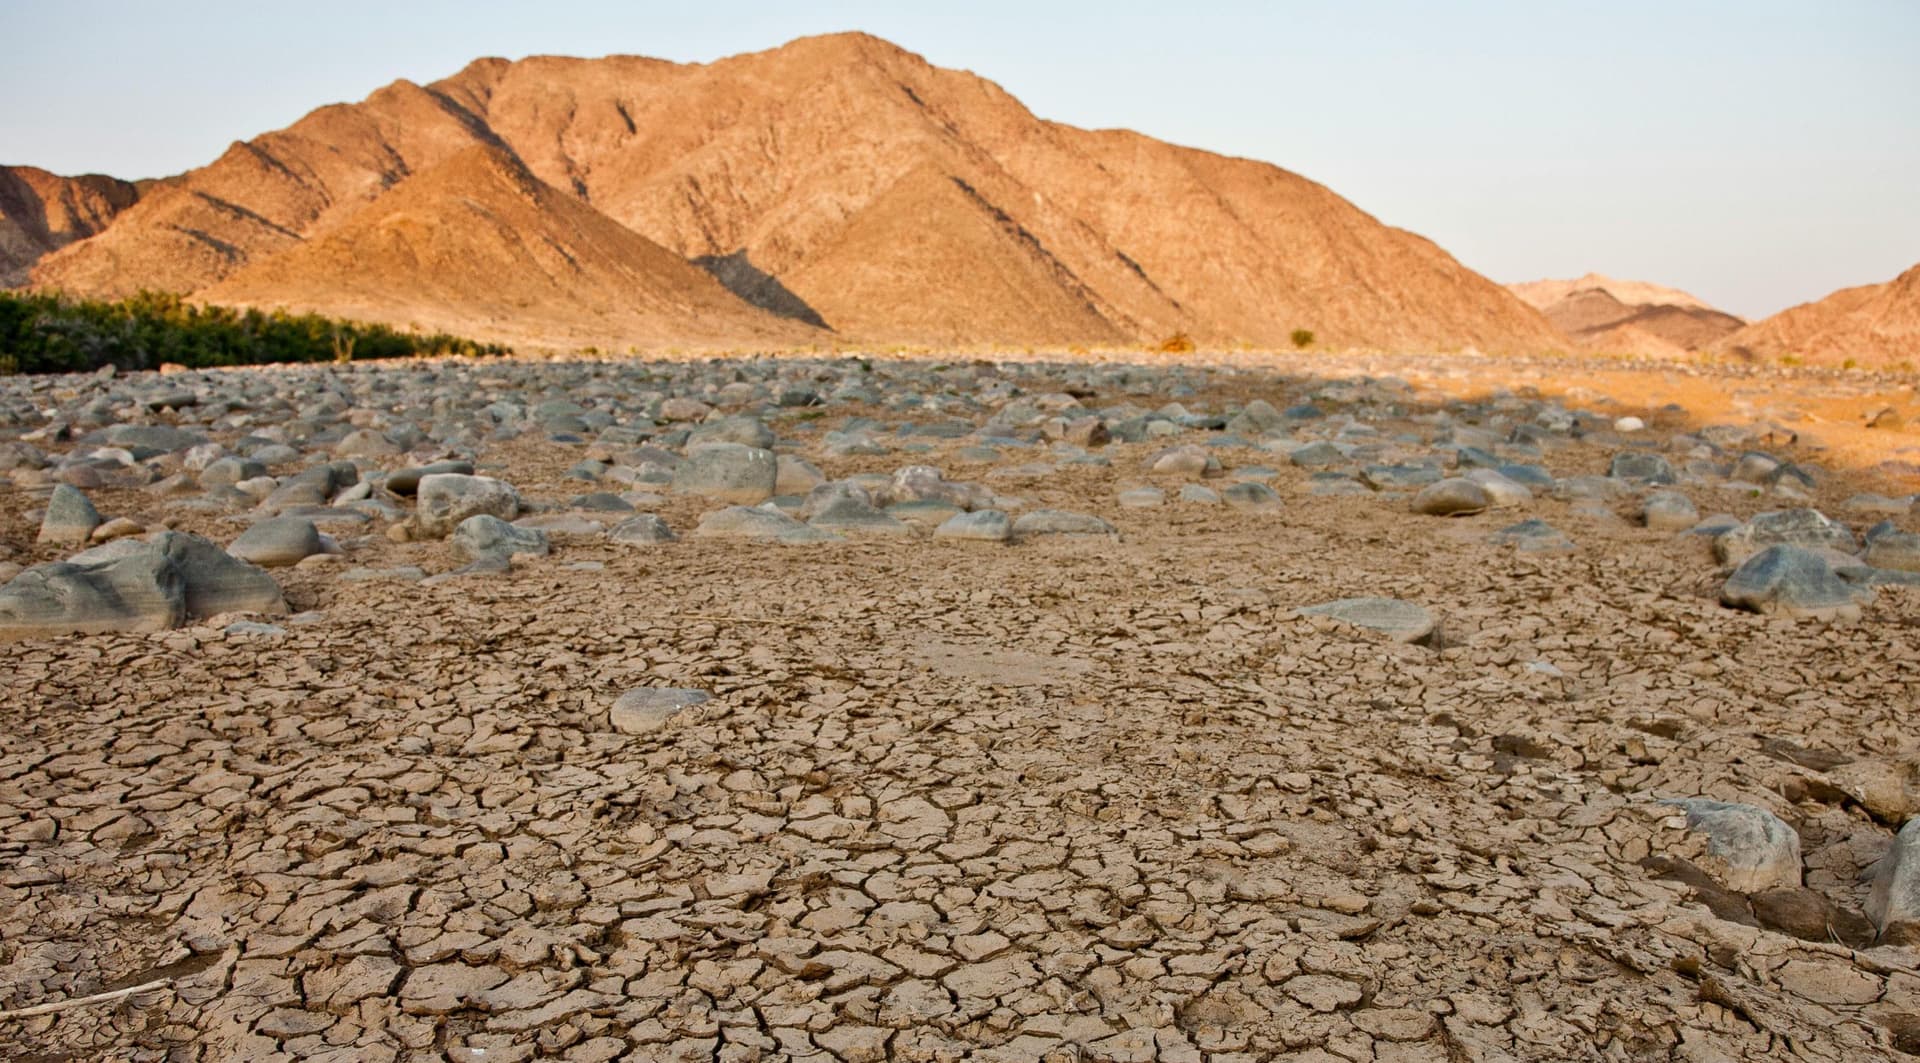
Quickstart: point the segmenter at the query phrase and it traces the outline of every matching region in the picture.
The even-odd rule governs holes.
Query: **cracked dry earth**
[[[1781,619],[1725,609],[1708,541],[1634,526],[1630,499],[1585,509],[1542,493],[1524,511],[1446,519],[1409,513],[1405,495],[1312,496],[1307,471],[1252,445],[1216,449],[1225,466],[1272,466],[1278,509],[1116,505],[1121,488],[1198,482],[1143,467],[1165,441],[1105,445],[1106,464],[1043,464],[1048,447],[969,465],[961,438],[884,435],[894,453],[826,456],[822,436],[856,412],[895,425],[976,418],[964,401],[941,408],[766,410],[784,451],[811,457],[829,478],[928,463],[1027,504],[1103,515],[1121,534],[988,544],[910,537],[800,545],[690,538],[643,548],[556,535],[552,557],[514,558],[511,572],[434,581],[344,580],[337,560],[274,570],[295,613],[266,635],[206,622],[164,633],[73,636],[0,645],[0,1007],[16,1009],[159,982],[132,996],[0,1022],[0,1054],[10,1059],[1339,1061],[1905,1059],[1920,1046],[1920,958],[1913,949],[1780,931],[1650,863],[1671,835],[1650,799],[1696,795],[1769,807],[1801,832],[1808,889],[1857,921],[1869,867],[1895,830],[1823,774],[1844,762],[1914,756],[1920,589],[1890,585],[1850,624]],[[1164,381],[1187,383],[1191,409],[1318,400],[1422,453],[1435,425],[1423,395],[1246,372],[1136,370],[1133,380],[1036,365],[975,370],[1039,395],[1079,384],[1085,407],[1165,401]],[[480,468],[554,507],[583,488],[561,477],[584,447],[533,432],[478,447]],[[1407,598],[1441,618],[1436,645],[1405,645],[1296,609],[1357,594]],[[614,729],[607,707],[626,690],[695,687],[713,697],[641,735]],[[389,542],[376,524],[340,539],[351,566],[453,569],[445,543]],[[1546,519],[1578,544],[1567,553],[1524,554],[1487,536],[1526,515]],[[1545,451],[1555,476],[1603,473],[1620,441],[1600,434]],[[17,562],[41,561],[25,491],[6,489],[3,536]],[[102,512],[159,517],[167,505],[134,487],[91,490]],[[1684,485],[1708,512],[1780,509],[1777,498]],[[538,397],[541,367],[444,369]],[[683,534],[718,504],[666,494],[648,507]],[[616,396],[697,370],[598,367]],[[1827,513],[1870,484],[1834,469],[1809,494]],[[172,520],[226,543],[240,527],[196,509]],[[378,393],[389,369],[358,367],[345,377]],[[1454,411],[1499,425],[1500,401]]]

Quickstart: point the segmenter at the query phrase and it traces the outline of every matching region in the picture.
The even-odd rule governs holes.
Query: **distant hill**
[[[1642,281],[1622,281],[1591,272],[1577,280],[1542,280],[1508,285],[1509,290],[1545,314],[1549,320],[1583,349],[1668,357],[1706,349],[1744,325],[1742,319],[1713,308],[1687,292]]]
[[[1796,306],[1752,324],[1724,338],[1719,345],[1730,353],[1769,360],[1792,357],[1816,364],[1844,364],[1849,361],[1864,367],[1920,366],[1920,264],[1886,283],[1841,289],[1820,300]]]
[[[102,175],[66,177],[28,166],[0,166],[0,287],[13,287],[25,283],[32,267],[47,254],[102,231],[120,213],[136,203],[141,190],[133,183]]]
[[[33,285],[114,297],[146,287],[441,326],[481,338],[545,336],[560,344],[611,331],[607,342],[659,346],[712,336],[824,337],[840,343],[998,346],[1147,343],[1184,331],[1203,344],[1288,346],[1294,329],[1312,330],[1321,346],[1532,351],[1565,346],[1566,339],[1540,314],[1423,238],[1382,224],[1321,185],[1266,163],[1214,155],[1123,131],[1088,131],[1038,119],[998,86],[967,72],[942,69],[875,37],[842,33],[701,65],[632,57],[484,59],[431,86],[399,80],[358,103],[323,107],[285,129],[236,144],[213,163],[151,188],[100,233],[46,256],[30,272]],[[741,302],[792,322],[775,330],[735,307],[722,313],[700,302],[704,333],[679,312],[697,302],[683,272],[664,268],[656,249],[703,266]],[[486,188],[519,166],[540,188],[498,202],[436,172],[476,148],[488,149]],[[588,280],[567,284],[560,261],[572,257]],[[407,217],[431,218],[432,233],[407,229]],[[630,231],[624,242],[587,213]],[[414,255],[424,273],[400,268]]]

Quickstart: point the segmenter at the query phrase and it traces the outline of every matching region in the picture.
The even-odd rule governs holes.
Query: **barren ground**
[[[860,413],[894,426],[986,415],[837,405],[766,414],[784,444],[835,478],[925,463],[1028,503],[1105,516],[1121,537],[967,545],[924,537],[793,546],[688,537],[710,502],[674,495],[653,507],[683,539],[643,549],[556,535],[552,557],[515,560],[513,573],[422,583],[339,578],[345,567],[453,569],[448,546],[345,533],[346,561],[275,570],[295,613],[279,636],[228,634],[218,622],[152,635],[99,635],[0,645],[0,1009],[161,982],[115,1001],[0,1022],[0,1054],[12,1059],[1236,1060],[1901,1059],[1920,1049],[1920,955],[1911,949],[1799,938],[1713,914],[1690,887],[1644,866],[1666,838],[1651,797],[1705,796],[1769,807],[1801,832],[1808,889],[1853,913],[1894,828],[1826,780],[1834,763],[1920,757],[1920,588],[1886,587],[1855,623],[1798,622],[1725,609],[1708,540],[1637,527],[1631,497],[1600,513],[1542,493],[1525,507],[1448,520],[1409,513],[1403,497],[1309,495],[1309,471],[1251,446],[1216,451],[1226,468],[1268,465],[1284,505],[1267,513],[1175,501],[1184,479],[1147,472],[1148,454],[1207,434],[1099,448],[1109,465],[1050,463],[1045,445],[982,465],[955,456],[971,440],[885,436],[891,455],[822,458],[821,435]],[[1420,455],[1437,403],[1529,383],[1573,390],[1568,407],[1646,415],[1659,442],[1706,423],[1782,425],[1765,448],[1826,469],[1805,504],[1718,484],[1682,483],[1705,515],[1811,505],[1862,528],[1843,504],[1860,490],[1904,494],[1920,433],[1858,427],[1869,406],[1919,413],[1910,386],[1818,376],[1741,376],[1485,362],[1324,359],[1187,374],[1190,410],[1221,411],[1257,397],[1285,408],[1351,372],[1405,375],[1419,387],[1397,398],[1361,390],[1321,401],[1378,427],[1392,452]],[[1402,645],[1293,610],[1356,594],[1409,598],[1442,618],[1437,646]],[[481,468],[554,505],[593,487],[561,478],[585,448],[530,435],[483,449]],[[640,686],[699,687],[715,696],[650,735],[619,734],[606,713],[616,695]],[[125,488],[88,491],[104,514],[159,519],[229,542],[240,525]],[[0,483],[0,559],[29,564],[62,556],[33,542],[39,495]],[[1529,516],[1546,520],[1578,544],[1567,554],[1521,554],[1486,537]],[[1547,452],[1554,475],[1604,474],[1622,439],[1596,438]],[[1030,397],[1060,390],[1073,370],[1006,366]],[[1169,401],[1152,387],[1085,396],[1084,407]],[[1117,491],[1146,483],[1169,491],[1161,508],[1120,508]]]

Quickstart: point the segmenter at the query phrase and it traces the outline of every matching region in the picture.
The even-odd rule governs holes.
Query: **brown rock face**
[[[562,284],[533,300],[468,281],[516,282],[508,273],[543,255],[519,213],[487,219],[461,206],[428,207],[416,183],[463,150],[486,144],[547,186],[538,214],[553,225],[563,198],[709,270],[746,302],[850,342],[984,345],[1140,343],[1184,332],[1203,343],[1287,346],[1294,329],[1312,330],[1319,345],[1544,350],[1567,342],[1541,315],[1422,238],[1381,224],[1322,186],[1270,165],[1182,148],[1124,131],[1087,131],[1039,120],[999,87],[967,72],[940,69],[881,40],[847,33],[703,65],[631,57],[484,59],[431,86],[397,82],[358,104],[322,108],[287,129],[235,146],[219,160],[154,193],[103,235],[50,257],[33,272],[34,283],[117,296],[146,286],[357,313],[408,324],[437,307],[480,316],[460,331],[517,338],[565,324],[561,339],[602,330],[657,343],[661,332],[633,329],[597,308],[607,289],[593,284],[573,307]],[[436,210],[435,226],[498,227],[496,235],[436,236],[465,249],[471,278],[391,270],[377,304],[358,281],[333,275],[351,261],[338,235],[365,251],[375,225],[359,216],[414,185],[414,212]],[[300,248],[299,268],[264,266]],[[573,211],[569,232],[593,227]]]
[[[1545,280],[1508,285],[1512,292],[1537,309],[1585,350],[1667,357],[1677,357],[1708,348],[1745,324],[1740,318],[1715,309],[1686,292],[1646,282],[1619,280],[1592,273],[1573,281]]]
[[[133,183],[102,175],[65,177],[27,166],[0,166],[0,288],[24,283],[32,266],[48,253],[101,232],[120,213],[133,205],[140,195]]]
[[[483,334],[516,342],[594,345],[623,342],[664,344],[807,343],[819,330],[763,312],[733,296],[705,271],[532,176],[514,156],[499,147],[475,146],[402,183],[341,223],[280,253],[260,258],[200,293],[207,302],[238,306],[284,307],[420,326],[423,330]]]
[[[1903,363],[1920,364],[1920,264],[1887,283],[1842,289],[1818,301],[1792,307],[1727,336],[1721,346],[1729,352],[1769,360],[1790,356],[1814,363],[1836,364],[1851,360],[1862,366],[1888,366]]]

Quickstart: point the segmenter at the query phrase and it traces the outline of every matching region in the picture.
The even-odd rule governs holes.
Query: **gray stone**
[[[886,496],[892,502],[921,501],[945,502],[968,510],[980,508],[991,503],[990,495],[986,490],[976,485],[945,480],[941,471],[931,466],[913,465],[896,470],[887,487]]]
[[[839,540],[840,536],[822,529],[810,526],[776,510],[761,507],[734,506],[705,515],[692,533],[697,538],[736,538],[771,541],[789,544],[805,544]]]
[[[1430,515],[1449,516],[1476,514],[1492,506],[1492,498],[1482,486],[1464,478],[1451,478],[1442,480],[1423,489],[1413,499],[1411,505],[1413,512]]]
[[[1872,591],[1853,587],[1837,576],[1826,560],[1815,552],[1791,545],[1775,545],[1749,557],[1730,575],[1721,592],[1721,601],[1726,605],[1754,612],[1825,619],[1850,619],[1859,617],[1861,602],[1871,600]]]
[[[1533,519],[1513,525],[1496,532],[1491,541],[1499,545],[1508,545],[1523,553],[1541,553],[1572,552],[1576,547],[1572,540],[1543,520]]]
[[[673,472],[672,487],[674,491],[741,505],[756,505],[773,496],[778,478],[777,460],[772,451],[733,443],[716,443],[691,449]]]
[[[1267,511],[1279,509],[1283,500],[1273,489],[1262,483],[1243,481],[1227,486],[1219,493],[1226,505],[1236,508],[1255,511]]]
[[[467,562],[505,558],[517,555],[546,556],[550,551],[548,536],[543,530],[516,526],[490,514],[477,514],[463,520],[453,532],[450,541],[456,556]]]
[[[1222,468],[1217,458],[1198,445],[1188,444],[1166,449],[1151,456],[1146,463],[1152,472],[1170,475],[1203,477],[1218,474]]]
[[[1361,479],[1375,490],[1393,490],[1419,488],[1439,482],[1443,477],[1443,473],[1437,466],[1424,464],[1399,464],[1395,465],[1368,465],[1361,470]]]
[[[1876,568],[1916,573],[1920,573],[1920,534],[1896,531],[1875,536],[1869,543],[1865,555],[1866,564]]]
[[[1920,947],[1920,818],[1907,821],[1897,834],[1887,854],[1876,865],[1866,908],[1867,915],[1873,921],[1883,944]]]
[[[1755,893],[1778,888],[1799,888],[1802,875],[1800,837],[1792,828],[1769,811],[1755,806],[1700,798],[1664,799],[1659,804],[1684,810],[1686,829],[1706,836],[1706,854],[1696,863],[1726,888],[1743,893]]]
[[[1402,600],[1378,597],[1357,597],[1337,600],[1301,608],[1298,613],[1308,616],[1320,616],[1382,633],[1398,642],[1419,643],[1430,641],[1436,632],[1437,621],[1431,612],[1418,604]]]
[[[700,424],[689,432],[687,446],[689,450],[712,444],[731,444],[770,451],[776,442],[775,433],[756,417],[736,416],[717,419]]]
[[[816,490],[816,494],[824,494],[817,504],[810,497],[807,509],[811,514],[809,524],[844,534],[899,536],[910,534],[912,530],[910,526],[871,504],[870,497],[863,489],[840,484],[827,484]]]
[[[1059,536],[1094,536],[1117,537],[1117,529],[1105,520],[1089,514],[1047,509],[1040,509],[1023,514],[1012,524],[1012,535],[1020,539]]]
[[[1687,496],[1676,491],[1659,491],[1651,494],[1643,501],[1641,515],[1642,522],[1648,529],[1658,531],[1683,531],[1699,524],[1700,515],[1696,506]]]
[[[282,516],[257,522],[235,539],[227,549],[228,553],[242,560],[265,567],[293,565],[310,556],[325,552],[320,534],[313,520],[295,516]]]
[[[288,610],[278,584],[264,569],[232,556],[211,541],[194,534],[168,531],[160,533],[152,541],[152,547],[164,554],[179,571],[185,586],[185,606],[188,619],[199,619],[230,612],[282,614]]]
[[[1669,462],[1661,455],[1637,451],[1627,451],[1616,454],[1611,461],[1608,475],[1613,478],[1651,484],[1668,485],[1675,483],[1677,479]]]
[[[663,519],[653,514],[642,514],[633,517],[615,526],[607,533],[610,540],[624,545],[641,546],[676,541],[676,537]]]
[[[444,460],[421,466],[402,469],[390,474],[385,481],[385,489],[396,495],[409,496],[416,494],[422,479],[428,476],[449,474],[472,475],[475,470],[472,462],[461,460]]]
[[[1317,441],[1293,450],[1289,456],[1291,462],[1296,466],[1307,468],[1325,468],[1331,466],[1345,464],[1349,461],[1348,456],[1334,444],[1324,441]]]
[[[641,688],[622,693],[609,710],[610,724],[623,734],[640,735],[658,731],[676,715],[688,709],[708,702],[712,697],[705,691],[687,688]]]
[[[1012,536],[1013,522],[1007,513],[999,510],[987,509],[956,514],[939,525],[934,532],[935,538],[996,542],[1005,542]]]
[[[89,563],[55,563],[29,567],[0,590],[0,638],[13,639],[105,632],[151,632],[177,627],[185,617],[185,594],[180,572],[160,551],[146,548],[121,557]]]
[[[817,467],[801,458],[783,454],[776,456],[776,479],[774,491],[776,495],[805,494],[826,481],[825,477]]]
[[[102,524],[101,516],[88,498],[77,488],[67,484],[60,484],[52,490],[36,541],[57,544],[79,544],[87,542],[94,530]]]
[[[1188,484],[1182,486],[1178,496],[1180,501],[1185,502],[1209,505],[1215,505],[1223,503],[1220,495],[1212,489],[1198,484]]]
[[[449,473],[424,476],[418,483],[418,501],[415,518],[418,533],[424,538],[440,538],[446,536],[471,516],[488,515],[506,522],[514,519],[520,511],[520,497],[510,484],[488,477]]]
[[[1154,508],[1164,504],[1167,495],[1162,489],[1151,487],[1136,487],[1119,491],[1117,501],[1121,507],[1133,509]]]
[[[1527,486],[1511,479],[1493,469],[1477,468],[1465,471],[1464,478],[1480,486],[1488,495],[1492,508],[1511,508],[1524,505],[1534,498],[1532,490]]]
[[[1770,546],[1787,545],[1811,549],[1833,549],[1848,553],[1857,551],[1858,545],[1851,530],[1814,509],[1800,508],[1761,513],[1717,538],[1714,544],[1716,556],[1724,564],[1738,564]]]

